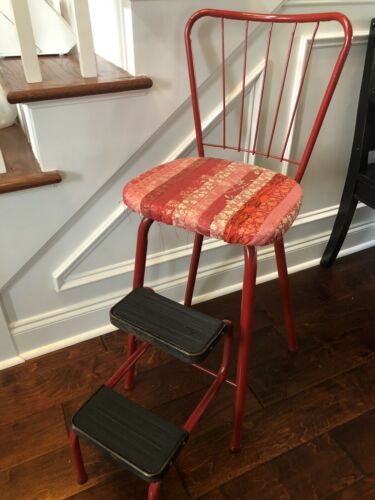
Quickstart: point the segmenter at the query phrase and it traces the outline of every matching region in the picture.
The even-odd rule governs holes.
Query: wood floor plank
[[[359,327],[371,330],[375,319],[371,312],[360,303],[354,305],[352,296],[342,298],[338,298],[333,306],[331,302],[326,303],[324,306],[317,309],[308,310],[296,317],[296,326],[298,337],[312,337],[325,342],[330,342],[338,339],[348,333],[357,331]]]
[[[174,359],[172,356],[160,350],[153,347],[150,347],[142,357],[137,364],[137,370],[142,371],[154,368],[170,362]],[[127,335],[120,331],[115,331],[102,336],[102,340],[107,350],[116,354],[122,354],[125,361],[127,350]]]
[[[105,349],[100,337],[62,349],[27,361],[22,365],[22,369],[17,365],[0,371],[0,392],[15,389],[22,379],[28,379],[29,383],[38,383],[35,374],[45,371],[50,372],[52,368],[62,366],[69,361],[78,362],[87,357],[93,357],[100,353],[104,353]]]
[[[284,353],[270,363],[256,366],[250,369],[249,382],[251,388],[261,403],[266,406],[294,395],[322,381],[333,377],[343,372],[365,363],[375,358],[375,336],[372,328],[362,328],[359,323],[359,331],[349,334],[327,344],[321,345],[312,349],[302,351],[294,354]]]
[[[205,496],[214,499],[319,499],[342,500],[375,499],[374,417],[375,413],[375,315],[373,306],[375,295],[375,248],[338,260],[331,269],[313,268],[290,276],[300,347],[299,353],[292,356],[287,353],[283,315],[277,281],[260,284],[256,292],[256,323],[253,338],[251,368],[249,382],[257,397],[248,391],[242,454],[234,455],[228,451],[234,393],[232,387],[224,386],[192,434],[188,444],[167,477],[163,493],[168,499]],[[85,486],[77,485],[71,467],[67,432],[71,415],[113,372],[125,360],[126,348],[123,334],[116,332],[52,353],[0,372],[0,499],[5,500],[83,498],[144,498],[147,485],[120,469],[119,465],[83,442],[82,449],[90,480]],[[175,423],[182,423],[212,381],[209,377],[152,349],[138,365],[138,384],[129,397]],[[238,345],[238,322],[240,303],[240,291],[196,306],[210,315],[234,319],[235,341]],[[208,359],[208,366],[217,367],[221,357],[221,346]]]
[[[369,252],[364,252],[338,260],[332,268],[328,269],[317,266],[289,276],[293,308],[298,325],[299,316],[312,312],[318,315],[320,310],[329,307],[335,311],[336,303],[339,299],[349,298],[356,303],[356,297],[368,295],[373,297],[374,293],[365,294],[365,288],[370,285],[362,279],[369,271],[364,272],[363,262],[369,269],[373,269],[374,263],[369,264],[373,258],[373,249]],[[256,288],[255,296],[257,305],[266,311],[274,326],[284,329],[282,304],[276,280],[264,283]]]
[[[234,323],[234,327],[237,328],[239,324],[240,311],[241,307],[241,296],[240,292],[233,292],[233,293],[204,302],[193,306],[197,309],[213,317],[220,319],[226,319],[231,321]],[[254,319],[253,330],[256,331],[273,325],[272,319],[270,318],[266,309],[260,305],[254,305]]]
[[[222,425],[228,424],[232,421],[233,411],[234,388],[226,384],[221,389],[210,405],[193,431],[192,436],[197,437],[209,431]],[[204,390],[200,390],[179,399],[168,402],[161,406],[153,409],[153,411],[162,417],[170,421],[180,425],[184,423],[206,391],[206,387]],[[261,410],[261,406],[250,392],[246,398],[245,411],[245,415],[251,415]]]
[[[116,500],[138,500],[147,498],[147,491],[148,485],[141,480],[136,478],[129,481],[129,476],[122,471],[120,471],[110,476],[107,480],[69,497],[69,500],[101,500],[105,499]],[[176,470],[173,466],[163,480],[160,492],[160,495],[163,500],[179,500],[190,499]]]
[[[327,500],[374,500],[375,496],[375,473],[373,473],[356,482],[350,486],[346,488],[327,497]]]
[[[2,377],[2,383],[0,387],[0,406],[2,410],[2,424],[10,423],[18,419],[47,409],[65,400],[96,389],[113,371],[113,367],[117,366],[123,361],[122,357],[104,351],[92,356],[86,356],[80,359],[71,359],[60,364],[54,364],[40,368],[37,364],[31,363],[25,365],[23,370],[14,371]]]
[[[40,456],[54,450],[59,447],[64,446],[67,442],[67,434],[64,425],[63,415],[61,405],[57,405],[43,412],[36,413],[24,418],[17,420],[10,424],[6,424],[0,423],[0,471]]]
[[[333,493],[342,490],[363,477],[361,472],[350,459],[328,434],[325,434],[245,474],[227,483],[217,490],[209,493],[201,498],[205,500],[240,498],[244,500],[277,500],[284,499],[303,500],[324,498]]]
[[[366,412],[375,408],[375,363],[370,363],[315,386],[292,398],[273,405],[254,415],[245,418],[243,445],[241,453],[233,455],[227,452],[227,444],[230,437],[230,426],[224,426],[190,441],[189,445],[183,450],[179,463],[192,497],[207,492],[292,449],[297,447]]]
[[[90,480],[83,486],[78,485],[75,479],[71,462],[69,446],[65,446],[32,460],[0,472],[0,488],[2,500],[59,499],[71,496],[98,483],[118,468],[117,464],[102,456],[91,447],[82,446],[86,469]],[[129,482],[134,477],[129,474]]]
[[[347,423],[332,430],[331,433],[334,438],[350,455],[361,468],[365,474],[375,473],[375,411],[371,411]]]
[[[210,379],[206,376],[194,368],[179,361],[172,361],[172,362],[138,374],[135,387],[132,391],[126,391],[120,382],[116,387],[116,391],[122,394],[148,409],[152,409],[171,401],[183,398],[195,392],[208,386]],[[77,397],[71,399],[65,398],[63,406],[67,422],[69,422],[71,417],[79,408],[91,394],[91,391],[87,391],[81,394]]]

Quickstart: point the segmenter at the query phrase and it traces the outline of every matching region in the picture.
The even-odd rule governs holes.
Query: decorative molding
[[[41,159],[41,154],[39,145],[39,141],[37,139],[37,134],[35,124],[34,117],[31,111],[30,106],[23,104],[17,104],[18,109],[22,127],[27,136],[33,152],[40,165],[41,169],[44,171],[43,165]]]
[[[314,6],[337,5],[349,5],[355,7],[359,5],[375,5],[375,0],[291,0],[287,0],[285,6],[286,7],[310,7]]]
[[[297,62],[293,79],[293,85],[292,89],[287,123],[290,123],[294,109],[294,105],[296,101],[303,72],[308,49],[312,39],[312,34],[311,34],[301,36],[298,49]],[[344,36],[341,30],[340,32],[320,33],[318,31],[314,41],[313,49],[322,48],[333,47],[341,45]],[[298,121],[299,105],[294,119],[290,135],[284,157],[289,158],[293,147],[295,131],[295,125]],[[368,32],[362,30],[353,32],[352,45],[356,45],[367,44]],[[283,162],[282,173],[288,174],[289,165],[288,162]]]
[[[26,359],[112,331],[114,327],[108,321],[108,309],[131,290],[125,289],[112,294],[103,296],[68,307],[16,321],[9,325],[10,331],[22,357]],[[215,286],[195,297],[194,303],[208,300],[220,295],[242,289],[243,258],[241,256],[224,261],[200,267],[198,272],[196,288],[210,280],[212,284],[221,283],[222,287],[218,289]],[[317,265],[330,235],[330,231],[325,231],[314,235],[309,239],[304,238],[286,243],[286,247],[289,264],[289,274]],[[375,245],[375,221],[354,223],[349,231],[345,246],[338,256],[343,256]],[[157,291],[163,294],[183,297],[183,293],[186,282],[186,273],[180,273],[173,276],[148,284]],[[277,274],[275,269],[273,247],[269,246],[258,253],[259,272],[257,284],[276,278]],[[66,331],[82,332],[67,338]],[[363,242],[363,233],[367,233],[367,241]],[[83,332],[81,331],[83,323],[87,329]],[[31,346],[39,346],[39,347],[31,349]]]
[[[121,203],[84,241],[80,244],[58,268],[53,272],[52,277],[56,291],[60,291],[67,277],[110,233],[117,227],[120,222],[124,220],[130,215],[130,211]]]
[[[22,359],[20,356],[21,361],[18,363],[12,363],[14,364],[18,364],[27,360],[53,352],[91,339],[113,331],[113,327],[109,328],[106,326],[99,328],[93,329],[83,333],[69,337],[53,342],[48,343],[39,347],[32,349],[30,349],[22,353]],[[1,362],[0,364],[0,370],[2,369]],[[4,366],[5,369],[8,366]]]
[[[26,104],[31,109],[49,108],[53,109],[57,107],[61,106],[65,107],[69,105],[76,105],[89,104],[107,101],[123,100],[122,99],[138,97],[141,95],[145,95],[152,91],[152,86],[150,89],[132,90],[120,92],[105,94],[95,94],[88,96],[66,98],[51,100],[40,101],[36,101]]]
[[[90,235],[53,274],[53,280],[56,291],[63,291],[123,275],[128,273],[132,273],[134,268],[134,258],[125,261],[98,268],[91,271],[76,274],[70,278],[69,277],[74,270],[113,229],[112,224],[118,224],[121,219],[111,216],[99,226],[98,230]],[[187,257],[191,255],[193,244],[189,244],[148,255],[147,260],[147,268],[149,268]],[[332,206],[308,212],[300,215],[295,222],[293,227],[304,225],[334,217],[337,213],[339,205]],[[209,239],[205,239],[202,246],[202,253],[207,252],[226,245],[222,240]],[[259,258],[271,251],[268,247],[258,252]],[[365,204],[359,204],[358,208],[365,207]]]

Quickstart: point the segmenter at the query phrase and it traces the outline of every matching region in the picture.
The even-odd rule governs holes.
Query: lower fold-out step
[[[107,452],[114,458],[119,461],[129,470],[147,482],[155,482],[160,480],[188,438],[188,433],[182,429],[166,421],[150,412],[105,386],[102,386],[81,408],[72,418],[72,428],[74,432],[89,441],[98,448]]]

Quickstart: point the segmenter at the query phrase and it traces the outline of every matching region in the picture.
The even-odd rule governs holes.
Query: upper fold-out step
[[[189,363],[199,363],[203,361],[224,333],[225,323],[191,308],[181,305],[146,288],[137,288],[112,308],[110,315],[111,321],[115,326],[126,333],[131,333],[142,339],[147,341],[183,361]]]

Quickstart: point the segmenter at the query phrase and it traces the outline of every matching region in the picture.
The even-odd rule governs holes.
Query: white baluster
[[[0,174],[5,173],[7,172],[5,163],[2,152],[1,151],[0,149]]]
[[[74,15],[77,37],[77,46],[78,46],[81,75],[84,77],[96,77],[97,75],[96,57],[95,56],[89,9],[88,0],[73,0],[72,6],[73,6]]]
[[[22,62],[26,80],[29,83],[41,82],[42,78],[35,43],[29,8],[27,0],[12,0],[13,11],[18,37],[20,45]]]

